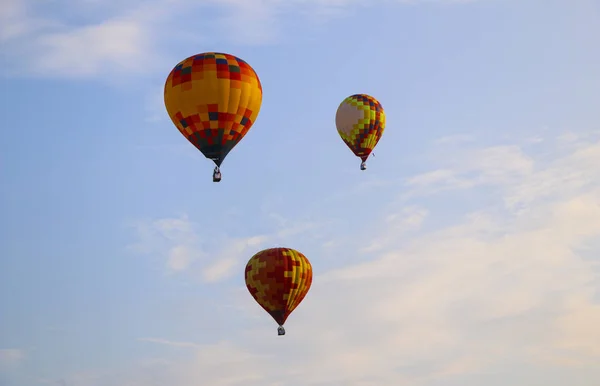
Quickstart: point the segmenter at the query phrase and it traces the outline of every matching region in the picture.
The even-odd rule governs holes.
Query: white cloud
[[[0,0],[0,43],[4,43],[38,31],[43,28],[52,26],[52,23],[47,20],[29,16],[31,4],[21,0]]]
[[[476,187],[494,187],[504,194],[503,198],[505,206],[517,212],[526,209],[530,197],[537,197],[541,195],[556,194],[563,191],[572,193],[591,181],[589,165],[580,165],[584,168],[573,167],[572,162],[586,163],[593,154],[570,154],[566,156],[561,155],[560,151],[565,143],[562,138],[557,138],[557,143],[550,143],[549,146],[554,146],[554,159],[549,160],[543,159],[533,160],[530,156],[523,154],[523,150],[517,146],[494,146],[483,149],[463,148],[459,151],[443,154],[445,167],[409,178],[405,184],[412,189],[402,195],[402,199],[407,200],[417,196],[438,194],[445,192],[468,189]],[[587,152],[595,152],[597,145],[587,143]],[[537,170],[542,164],[544,169]]]
[[[84,14],[81,19],[90,21],[73,24],[65,16],[82,10],[82,4],[75,8],[72,4],[60,2],[48,5],[56,7],[50,12],[41,11],[41,4],[30,1],[2,0],[7,2],[7,10],[0,12],[0,21],[6,21],[0,29],[0,37],[4,44],[3,55],[7,56],[12,66],[8,71],[19,75],[53,77],[86,77],[100,75],[134,73],[140,75],[147,74],[161,67],[160,52],[153,43],[158,39],[160,24],[164,19],[161,14],[169,2],[159,3],[123,2],[119,9],[100,12],[91,18]]]
[[[129,72],[143,72],[148,70],[148,61],[152,59],[149,55],[151,46],[145,36],[150,33],[143,24],[135,20],[109,20],[102,23],[50,34],[39,36],[36,42],[36,47],[43,55],[35,68],[39,73],[47,73],[55,75],[78,76],[86,76],[114,70]]]
[[[0,349],[0,371],[4,368],[11,367],[17,365],[22,362],[25,358],[25,351],[21,349],[16,349]]]
[[[214,3],[226,9],[225,15],[218,23],[226,28],[225,32],[230,40],[236,43],[253,45],[273,43],[280,40],[281,30],[281,26],[279,22],[280,12],[280,5],[278,1],[268,0],[216,0]]]
[[[157,255],[164,258],[166,268],[171,272],[175,272],[184,271],[190,268],[196,261],[201,259],[205,256],[201,248],[201,242],[192,222],[185,215],[179,218],[169,218],[147,221],[139,221],[133,224],[137,234],[138,241],[128,246],[129,249],[135,252],[143,254]]]
[[[223,242],[223,246],[217,254],[217,256],[210,265],[205,268],[202,273],[202,278],[207,282],[216,282],[227,278],[236,273],[236,268],[240,268],[239,265],[247,263],[243,259],[248,259],[253,254],[259,251],[262,245],[271,238],[267,236],[252,236],[246,238],[228,239]]]
[[[173,42],[189,42],[197,45],[210,38],[210,43],[214,42],[216,36],[240,44],[264,44],[276,42],[285,37],[283,16],[298,17],[322,20],[339,15],[354,6],[365,6],[364,2],[352,0],[212,0],[193,1],[189,0],[124,1],[110,4],[93,1],[74,3],[67,1],[53,2],[47,5],[49,12],[33,0],[2,0],[0,8],[0,40],[3,44],[3,53],[12,67],[6,70],[20,75],[54,77],[87,77],[101,75],[120,75],[133,74],[140,76],[170,69],[182,57],[171,57],[175,48]],[[71,23],[69,17],[75,17],[79,22]]]
[[[368,246],[361,249],[361,252],[370,253],[380,251],[390,244],[391,241],[399,238],[403,233],[418,230],[421,226],[429,213],[427,209],[415,206],[403,207],[399,212],[388,214],[380,226],[385,228],[385,232],[379,237],[375,237]]]
[[[223,279],[231,275],[234,271],[238,259],[231,257],[226,259],[220,260],[215,262],[204,270],[203,275],[205,281],[210,282],[215,282]]]
[[[432,171],[412,177],[408,181],[408,185],[413,186],[426,188],[435,185],[442,186],[451,189],[469,188],[473,186],[474,182],[466,178],[461,178],[457,177],[456,172],[450,169],[437,169],[439,170]]]
[[[167,266],[173,271],[181,271],[187,269],[191,265],[195,258],[195,254],[196,255],[200,254],[198,252],[186,245],[174,245],[170,250],[168,256],[167,262]]]

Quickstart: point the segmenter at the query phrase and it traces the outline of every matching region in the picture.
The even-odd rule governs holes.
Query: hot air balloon
[[[245,269],[245,282],[250,293],[259,305],[272,316],[279,325],[278,330],[278,335],[285,335],[284,323],[288,317],[301,302],[309,291],[312,281],[312,267],[309,261],[302,253],[290,248],[271,248],[260,251],[250,258]]]
[[[213,181],[218,183],[221,179],[220,166],[228,154],[246,134],[256,120],[260,110],[262,101],[262,88],[259,78],[251,66],[241,59],[229,54],[212,52],[190,56],[175,66],[166,79],[164,91],[164,100],[167,111],[173,123],[186,138],[207,158],[212,160],[216,165],[213,175]]]
[[[336,115],[336,125],[338,132],[342,139],[354,154],[362,160],[360,170],[366,170],[366,161],[381,137],[385,128],[385,114],[382,105],[374,97],[364,94],[356,94],[348,97],[339,105]]]

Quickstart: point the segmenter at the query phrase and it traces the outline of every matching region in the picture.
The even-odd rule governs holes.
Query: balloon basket
[[[216,167],[213,173],[213,182],[220,182],[221,180],[221,173],[219,168],[217,167]]]
[[[285,331],[284,327],[280,325],[278,328],[278,336],[282,336],[285,335]]]

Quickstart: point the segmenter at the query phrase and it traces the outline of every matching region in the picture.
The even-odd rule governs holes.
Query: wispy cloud
[[[415,196],[436,194],[447,191],[473,188],[477,186],[504,185],[510,186],[513,181],[522,181],[524,177],[532,175],[534,167],[534,161],[524,153],[520,147],[512,145],[510,146],[495,146],[484,148],[461,148],[460,152],[456,151],[451,154],[445,154],[446,160],[442,168],[411,177],[407,180],[406,185],[413,189],[404,194],[407,199]]]
[[[162,48],[152,44],[160,39],[160,23],[170,18],[169,5],[170,1],[156,2],[124,2],[118,7],[106,9],[100,8],[92,18],[84,12],[87,5],[93,13],[98,6],[92,2],[74,7],[69,2],[61,2],[54,4],[53,12],[41,15],[29,0],[22,1],[6,0],[7,6],[0,14],[0,20],[8,20],[0,29],[0,34],[9,66],[7,72],[21,75],[51,77],[83,77],[129,73],[143,75],[161,68],[160,53]],[[86,22],[71,23],[66,15],[79,12]]]
[[[368,253],[378,252],[388,246],[391,240],[399,238],[404,232],[415,231],[419,229],[425,220],[429,212],[427,209],[414,206],[410,206],[408,207],[402,208],[400,212],[390,213],[384,220],[381,225],[385,230],[381,236],[375,238],[365,247],[361,249],[361,252]]]
[[[132,251],[143,254],[159,255],[165,259],[166,268],[171,272],[176,272],[183,271],[189,268],[198,260],[205,256],[202,250],[201,243],[193,223],[189,221],[188,217],[184,215],[178,218],[165,218],[156,220],[144,221],[137,221],[132,225],[136,231],[138,240],[127,247]]]
[[[468,134],[456,134],[454,135],[446,136],[439,138],[434,142],[439,145],[460,144],[467,142],[470,142],[475,140],[475,136]]]
[[[178,218],[165,218],[152,220],[136,221],[132,225],[136,232],[137,240],[126,248],[133,252],[157,257],[164,261],[168,272],[188,272],[208,283],[214,283],[231,277],[249,257],[268,244],[273,245],[283,244],[295,237],[313,232],[318,233],[318,229],[327,226],[326,222],[291,221],[271,211],[268,216],[278,219],[271,231],[264,234],[252,234],[242,237],[236,237],[212,234],[203,237],[199,230],[203,228],[200,224],[194,222],[185,215]]]
[[[216,282],[229,277],[235,272],[235,268],[239,268],[238,266],[244,258],[247,258],[257,251],[269,240],[273,238],[265,235],[260,235],[242,238],[228,239],[223,242],[224,247],[220,248],[219,252],[216,254],[216,258],[202,271],[202,278],[207,282]]]
[[[42,18],[31,16],[30,4],[25,1],[15,0],[2,0],[0,10],[0,42],[4,44],[12,40],[35,33],[44,28],[53,26],[53,23]]]
[[[0,369],[11,367],[19,364],[25,359],[26,355],[24,350],[20,349],[10,348],[12,349],[0,349]]]
[[[158,344],[170,346],[174,347],[187,348],[197,348],[202,347],[199,345],[194,343],[188,342],[171,341],[169,340],[158,338],[139,338],[138,341]]]
[[[4,72],[31,76],[79,78],[102,75],[135,75],[140,76],[168,70],[176,61],[181,59],[181,53],[172,52],[172,41],[188,41],[196,45],[205,41],[207,36],[211,36],[211,43],[217,39],[248,45],[275,43],[285,39],[283,16],[322,20],[337,15],[350,7],[364,6],[364,2],[349,0],[208,0],[198,1],[182,0],[126,1],[109,5],[101,2],[83,2],[75,6],[70,2],[64,1],[51,3],[52,12],[43,13],[34,8],[32,0],[3,0],[0,12],[0,41],[3,45],[2,53],[8,65]],[[71,21],[74,15],[80,16],[77,24]]]

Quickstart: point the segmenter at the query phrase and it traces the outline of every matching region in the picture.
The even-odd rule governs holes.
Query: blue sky
[[[64,1],[2,0],[0,8],[1,77],[0,199],[0,386],[291,385],[544,386],[592,386],[600,383],[600,268],[600,114],[596,108],[600,86],[600,6],[596,0],[488,0],[456,1],[248,0]],[[170,123],[162,101],[162,86],[171,68],[185,57],[205,51],[231,52],[249,62],[259,74],[264,88],[263,106],[254,127],[223,163],[223,182],[211,183],[212,166]],[[275,323],[256,305],[243,284],[243,268],[252,254],[270,246],[288,246],[302,251],[312,262],[315,274],[312,290],[286,323],[287,336],[277,337]],[[387,114],[387,127],[366,172],[338,136],[334,123],[336,107],[346,96],[365,92],[379,98]]]

